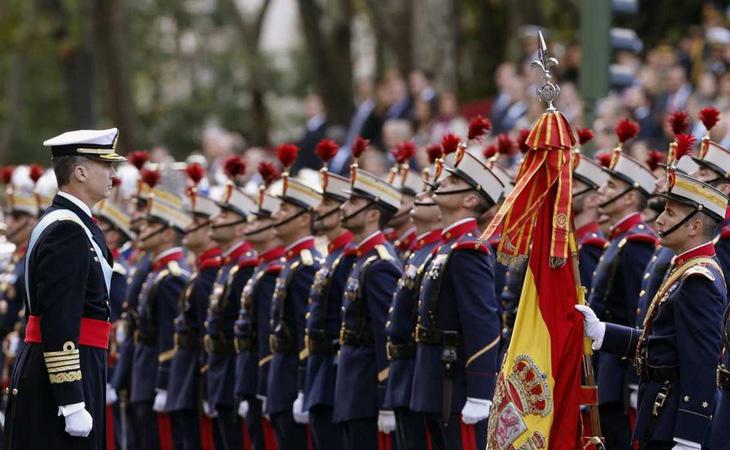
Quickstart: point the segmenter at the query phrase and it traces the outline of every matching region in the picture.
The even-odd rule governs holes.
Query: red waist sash
[[[107,350],[108,349],[111,324],[110,322],[94,319],[86,318],[82,318],[81,323],[79,339],[79,345],[99,348]],[[26,326],[25,342],[38,344],[42,343],[40,323],[40,316],[29,315]]]

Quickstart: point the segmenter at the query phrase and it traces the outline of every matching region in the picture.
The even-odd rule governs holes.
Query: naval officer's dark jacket
[[[339,346],[339,332],[341,316],[342,298],[349,273],[355,260],[354,247],[351,243],[352,237],[351,232],[346,232],[328,244],[328,254],[321,267],[317,272],[310,292],[308,310],[306,317],[306,335],[308,354],[306,365],[304,400],[304,409],[308,410],[313,407],[320,405],[332,407],[334,402],[334,392],[336,376],[336,367],[334,359]]]
[[[454,348],[456,353],[452,383],[451,412],[461,411],[467,398],[492,399],[497,372],[500,335],[499,311],[494,286],[494,268],[489,246],[478,239],[479,233],[475,219],[466,219],[444,230],[442,243],[427,267],[420,293],[416,335],[417,347],[411,402],[411,410],[438,414],[443,412],[443,369],[442,356],[445,348]]]
[[[702,443],[708,430],[715,404],[716,386],[715,373],[722,343],[721,332],[721,319],[727,293],[725,282],[711,242],[676,257],[667,278],[653,300],[644,323],[644,339],[640,338],[643,331],[635,328],[607,323],[601,353],[611,353],[621,357],[636,357],[636,364],[641,377],[638,399],[637,417],[634,438],[642,441],[671,441],[675,438]]]
[[[138,326],[134,336],[135,341],[130,402],[153,402],[157,391],[168,389],[171,359],[174,354],[174,319],[177,314],[177,303],[190,275],[182,248],[176,247],[164,252],[153,261],[152,268],[142,287],[137,308]]]
[[[340,335],[340,351],[337,361],[337,369],[333,418],[334,422],[341,422],[365,418],[377,418],[379,410],[384,409],[384,402],[388,372],[385,325],[388,311],[402,273],[400,262],[393,247],[387,243],[383,234],[378,232],[358,244],[355,256],[357,257],[346,283],[342,311],[342,321]]]
[[[593,274],[598,264],[600,258],[608,242],[603,236],[596,222],[591,222],[575,230],[575,236],[578,247],[579,267],[581,285],[585,288],[586,294],[591,292]]]
[[[305,342],[305,319],[308,297],[315,275],[321,264],[321,256],[314,246],[314,237],[307,237],[287,248],[285,255],[286,260],[277,279],[271,303],[270,324],[270,348],[272,355],[268,376],[266,414],[273,414],[290,411],[299,391],[303,392],[307,354]]]
[[[416,345],[415,340],[415,334],[419,291],[426,266],[441,240],[441,230],[437,229],[418,237],[413,250],[405,263],[402,277],[398,280],[397,289],[393,296],[392,304],[389,310],[385,329],[388,341],[387,348],[389,367],[384,404],[385,409],[410,408],[410,402]]]
[[[730,219],[725,219],[721,225],[721,231],[715,241],[715,246],[718,260],[725,276],[726,280],[730,278]],[[726,216],[730,215],[726,212]]]
[[[200,386],[200,370],[204,363],[203,350],[204,321],[212,288],[220,263],[220,252],[219,248],[213,248],[198,256],[196,264],[196,271],[189,279],[178,301],[177,317],[174,322],[174,332],[175,352],[172,359],[170,371],[166,409],[171,412],[186,410],[196,411],[201,407]]]
[[[730,413],[730,307],[726,307],[723,318],[722,331],[723,347],[721,357],[721,362],[718,368],[717,379],[719,392],[718,401],[713,418],[711,437],[708,448],[725,450],[730,448]]]
[[[675,255],[671,249],[658,245],[655,251],[646,267],[645,271],[642,277],[641,288],[637,305],[635,326],[638,328],[643,328],[643,323],[651,301],[658,291],[672,264],[672,260]]]
[[[588,303],[602,321],[633,327],[636,322],[636,312],[643,273],[655,249],[656,237],[653,231],[642,222],[639,212],[626,217],[614,226],[609,237],[609,243],[601,257],[594,273]],[[626,397],[627,382],[632,372],[629,361],[616,355],[599,351],[597,381],[600,388],[598,394],[600,403],[623,402]]]
[[[41,235],[29,256],[29,291],[26,307],[26,320],[31,316],[38,318],[36,330],[42,343],[30,343],[21,350],[11,378],[10,390],[11,396],[6,411],[5,434],[5,449],[105,449],[105,396],[107,349],[80,344],[82,319],[100,329],[105,329],[109,319],[109,296],[99,258],[104,258],[110,266],[113,262],[101,231],[86,212],[72,201],[58,194],[43,216],[60,209],[71,210],[91,232],[95,243],[103,254],[99,255],[93,248],[83,228],[73,220],[60,220],[50,224]],[[59,406],[75,404],[82,402],[93,418],[93,429],[87,438],[72,437],[65,432],[65,418],[59,414]],[[27,326],[26,341],[32,333]],[[56,361],[68,363],[60,367]]]

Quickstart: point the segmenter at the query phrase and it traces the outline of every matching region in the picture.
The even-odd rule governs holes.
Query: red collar
[[[285,251],[282,246],[278,246],[260,255],[259,260],[260,262],[265,263],[275,260],[279,259],[283,256]]]
[[[475,232],[478,228],[477,221],[473,218],[468,218],[470,219],[461,222],[455,225],[452,225],[446,228],[442,232],[442,238],[444,242],[448,242],[456,239],[470,232]]]
[[[118,261],[120,257],[121,253],[119,249],[117,248],[113,248],[115,249],[111,249],[111,253],[114,261]]]
[[[413,249],[415,245],[417,237],[415,227],[412,227],[405,232],[400,238],[396,240],[394,244],[399,251],[405,251]]]
[[[620,221],[611,228],[610,233],[609,239],[614,240],[618,236],[626,232],[638,224],[642,223],[641,214],[637,212],[627,216]]]
[[[221,252],[220,248],[214,247],[204,252],[198,256],[196,263],[197,267],[199,271],[209,267],[215,267],[219,266],[221,260],[218,257],[220,256]]]
[[[246,241],[243,241],[235,247],[224,254],[220,256],[222,265],[226,265],[237,262],[243,254],[251,250],[250,244]]]
[[[361,257],[371,251],[375,246],[385,244],[386,240],[385,236],[382,232],[378,232],[367,238],[364,242],[359,243],[356,249],[356,253],[357,257]]]
[[[333,253],[333,252],[342,248],[351,242],[353,238],[353,234],[349,231],[346,231],[329,243],[327,247],[328,253]]]
[[[708,242],[699,246],[689,250],[679,255],[675,256],[673,263],[675,267],[678,267],[690,260],[701,257],[711,257],[715,256],[715,248],[713,242]]]
[[[583,241],[586,236],[592,233],[600,234],[600,229],[597,222],[592,221],[575,230],[575,236],[577,241],[579,242]]]
[[[730,219],[730,207],[729,205],[726,209],[725,217],[725,221],[726,220]]]
[[[436,229],[418,236],[414,249],[419,250],[426,245],[436,242],[440,241],[442,237],[442,229]]]
[[[178,261],[184,259],[184,253],[182,249],[178,249],[154,261],[152,268],[153,271],[158,271],[164,267],[170,262],[174,261]]]
[[[306,249],[311,250],[315,246],[315,240],[313,236],[309,236],[301,240],[296,244],[292,247],[286,250],[286,258],[291,259],[296,256],[298,256],[300,252]]]
[[[396,241],[398,238],[397,231],[392,228],[388,228],[383,231],[384,236],[387,241],[392,242]]]
[[[16,247],[14,253],[16,255],[23,255],[25,254],[27,250],[27,246],[25,245]]]

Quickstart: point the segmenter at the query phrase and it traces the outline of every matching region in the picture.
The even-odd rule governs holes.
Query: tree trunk
[[[386,65],[390,64],[397,67],[405,77],[414,67],[413,48],[414,44],[413,21],[413,14],[416,9],[422,8],[422,1],[418,0],[418,8],[414,8],[413,0],[366,0],[377,42],[390,54],[385,57]],[[448,7],[447,2],[435,0],[435,3],[441,3]],[[417,36],[417,40],[423,36]]]
[[[413,8],[413,60],[417,62],[418,68],[429,71],[435,76],[436,84],[444,90],[455,92],[458,86],[458,45],[459,25],[458,2],[454,1],[445,2],[441,0],[420,0],[417,8]]]
[[[138,128],[129,63],[129,56],[124,38],[127,34],[124,24],[122,0],[93,0],[94,9],[94,33],[98,47],[99,55],[99,61],[106,79],[106,93],[105,97],[109,99],[107,106],[115,125],[120,129],[119,148],[126,151],[136,148],[138,140],[137,132]]]

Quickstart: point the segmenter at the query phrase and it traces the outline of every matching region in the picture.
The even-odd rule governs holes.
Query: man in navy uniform
[[[285,263],[277,279],[271,307],[270,324],[270,347],[272,355],[268,376],[265,413],[270,417],[280,450],[307,449],[306,425],[309,416],[304,407],[304,383],[307,352],[305,344],[305,317],[310,289],[321,263],[319,253],[315,248],[311,229],[314,210],[321,201],[321,194],[301,181],[288,178],[285,173],[280,197],[281,205],[274,214],[276,235],[285,247]]]
[[[107,351],[109,340],[109,289],[112,273],[112,259],[101,231],[92,220],[91,207],[109,195],[115,174],[113,163],[126,160],[115,152],[118,129],[70,131],[45,142],[51,149],[59,191],[31,234],[26,265],[27,320],[25,341],[12,375],[9,390],[11,394],[6,412],[4,449],[105,449],[105,398]]]
[[[471,442],[478,448],[486,447],[486,431],[497,371],[500,334],[499,310],[495,292],[493,259],[490,255],[489,244],[480,240],[476,219],[499,201],[504,191],[504,185],[484,164],[462,148],[458,150],[452,166],[445,165],[449,175],[440,179],[433,198],[440,209],[443,223],[442,243],[426,268],[420,291],[416,335],[417,349],[410,409],[425,413],[427,427],[435,448],[448,449],[463,449],[462,442]]]
[[[310,428],[314,445],[317,449],[342,448],[342,431],[340,425],[332,421],[332,410],[335,399],[334,393],[336,374],[335,356],[339,348],[338,340],[342,299],[346,281],[355,259],[354,254],[345,252],[351,247],[352,233],[342,227],[340,207],[347,199],[350,185],[348,179],[322,169],[322,200],[315,210],[314,228],[318,235],[325,236],[328,240],[327,249],[328,253],[321,267],[317,272],[310,293],[308,309],[306,317],[306,343],[309,354],[306,363],[304,399],[304,410],[310,412]]]
[[[250,222],[246,232],[246,238],[258,255],[258,265],[246,284],[241,295],[239,317],[235,324],[235,348],[237,353],[235,391],[235,395],[239,402],[238,415],[245,420],[253,450],[273,450],[275,446],[275,437],[269,419],[263,416],[263,400],[265,400],[269,366],[272,358],[269,346],[271,301],[277,278],[283,267],[281,259],[284,255],[284,250],[274,231],[275,223],[271,215],[280,208],[280,199],[261,191],[257,210],[253,213],[254,219]]]
[[[200,370],[204,363],[203,339],[204,325],[209,299],[220,263],[220,250],[210,236],[211,218],[219,214],[219,208],[213,200],[191,187],[187,192],[188,199],[185,208],[192,221],[185,230],[185,236],[182,243],[195,257],[195,271],[189,279],[178,302],[177,315],[174,321],[174,340],[176,349],[171,362],[166,409],[171,415],[174,447],[177,450],[196,450],[201,448],[199,417],[201,406],[201,379]]]
[[[717,369],[717,385],[719,392],[717,407],[714,413],[710,440],[708,448],[715,449],[722,449],[726,448],[730,442],[730,427],[727,426],[730,420],[730,307],[726,307],[722,323],[722,333],[723,345],[720,364]]]
[[[711,421],[716,391],[715,377],[718,356],[721,346],[721,316],[728,292],[712,244],[718,224],[723,220],[728,197],[711,186],[689,176],[670,169],[668,174],[667,203],[664,211],[655,222],[663,245],[672,249],[676,254],[669,273],[651,302],[642,329],[601,321],[589,307],[582,305],[575,306],[585,317],[585,334],[593,340],[593,348],[622,357],[635,357],[636,369],[641,378],[639,389],[637,421],[633,437],[643,449],[670,449],[679,450],[700,449]]]
[[[426,265],[435,249],[441,241],[441,217],[439,209],[433,200],[430,186],[424,184],[420,193],[415,196],[411,216],[415,225],[417,234],[414,248],[405,262],[403,274],[398,283],[389,312],[385,330],[387,335],[387,354],[389,361],[389,370],[384,405],[386,409],[394,411],[396,422],[395,435],[398,449],[411,450],[427,448],[424,414],[414,412],[410,410],[412,382],[416,351],[415,336],[418,296]]]
[[[393,217],[388,225],[393,228],[396,238],[393,243],[398,254],[399,259],[403,262],[409,257],[415,246],[417,236],[417,232],[410,214],[412,210],[416,194],[421,191],[422,184],[422,177],[416,172],[408,168],[408,163],[394,166],[396,176],[391,183],[398,187],[401,193],[401,203],[399,209]]]
[[[134,334],[135,346],[132,374],[130,401],[134,417],[137,441],[137,447],[143,450],[160,448],[171,441],[167,424],[168,419],[166,405],[171,361],[174,354],[174,319],[177,314],[177,303],[190,275],[181,243],[184,231],[190,225],[190,218],[182,210],[182,199],[176,195],[161,189],[154,189],[150,194],[147,217],[140,231],[141,237],[152,256],[152,269],[142,286],[137,307],[137,329]]]
[[[388,311],[401,274],[401,264],[394,249],[387,241],[382,230],[399,208],[401,204],[401,194],[396,187],[357,167],[353,167],[349,198],[342,206],[342,225],[354,234],[355,254],[356,260],[345,284],[340,335],[340,349],[337,366],[333,420],[341,424],[343,431],[343,449],[377,449],[378,433],[391,434],[396,428],[394,412],[384,407],[384,401],[388,371],[385,326]]]
[[[221,263],[211,295],[205,324],[206,334],[204,341],[207,358],[206,382],[207,386],[207,404],[215,423],[215,437],[217,447],[227,449],[236,449],[242,447],[243,431],[242,422],[236,413],[234,393],[236,357],[234,342],[234,326],[240,307],[241,292],[258,262],[257,256],[245,238],[248,216],[256,209],[256,203],[230,180],[226,185],[223,197],[218,204],[222,211],[212,219],[211,236],[222,249]]]
[[[599,191],[603,200],[599,207],[599,213],[608,216],[613,223],[608,237],[609,243],[600,259],[593,275],[589,303],[603,321],[634,327],[636,319],[636,310],[643,273],[655,249],[656,238],[654,232],[642,221],[640,213],[645,209],[648,198],[655,188],[656,179],[650,169],[617,149],[609,166],[603,168],[610,176]],[[632,372],[629,361],[617,355],[599,352],[597,379],[601,428],[609,447],[625,450],[631,450],[631,436],[629,416],[629,382]]]

